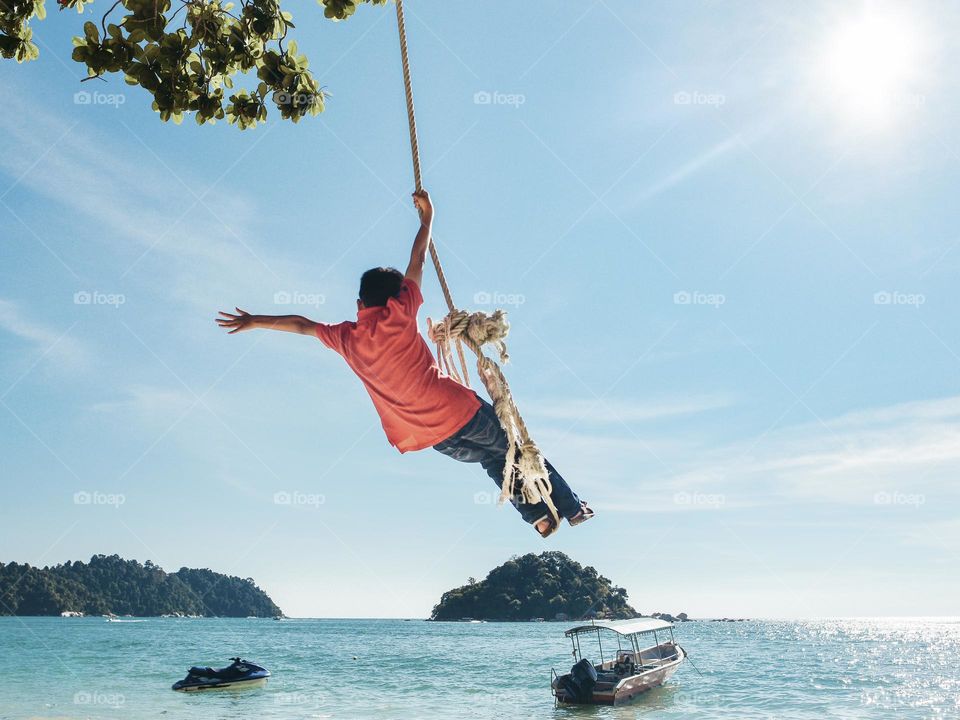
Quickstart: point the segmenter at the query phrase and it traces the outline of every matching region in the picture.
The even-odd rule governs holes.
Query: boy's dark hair
[[[365,307],[381,307],[387,304],[388,299],[397,297],[404,277],[400,271],[394,268],[377,267],[366,271],[361,278],[359,294],[359,298]]]

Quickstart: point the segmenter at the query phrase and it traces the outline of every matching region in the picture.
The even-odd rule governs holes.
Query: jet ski
[[[190,668],[186,677],[173,685],[172,690],[185,692],[194,691],[261,686],[265,684],[270,675],[269,671],[263,667],[235,657],[231,665],[220,669],[195,666]]]

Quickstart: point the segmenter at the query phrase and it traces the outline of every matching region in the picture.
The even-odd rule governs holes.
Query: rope
[[[415,185],[415,190],[423,190],[418,139],[414,106],[406,31],[402,0],[396,0],[396,9],[404,87]],[[429,243],[429,251],[449,312],[453,313],[456,309],[433,238],[431,237]],[[457,342],[456,349],[463,373],[462,378],[457,372],[456,377],[464,384],[469,385],[469,381],[466,360],[461,343]]]
[[[512,396],[507,381],[498,363],[483,353],[482,346],[491,343],[497,351],[501,364],[509,360],[505,343],[509,328],[504,311],[498,310],[489,315],[483,312],[467,313],[456,308],[432,236],[428,247],[448,309],[448,314],[441,322],[428,321],[428,336],[436,344],[438,364],[446,372],[464,385],[469,385],[467,366],[463,350],[464,343],[477,357],[477,371],[493,403],[497,416],[509,440],[499,503],[512,499],[533,504],[544,501],[556,527],[561,520],[551,497],[552,487],[542,454],[531,438]],[[403,4],[403,0],[395,0],[414,178],[416,191],[422,190],[421,168]],[[451,346],[456,348],[462,375],[453,362]]]

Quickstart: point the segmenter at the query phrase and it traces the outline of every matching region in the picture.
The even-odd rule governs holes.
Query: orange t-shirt
[[[376,408],[389,442],[401,452],[423,449],[442,442],[466,425],[480,407],[480,401],[475,393],[441,372],[426,342],[420,334],[417,323],[417,312],[424,299],[416,283],[405,277],[397,298],[390,298],[385,307],[365,308],[359,311],[357,321],[332,324],[318,323],[315,331],[319,340],[342,356],[362,381]]]

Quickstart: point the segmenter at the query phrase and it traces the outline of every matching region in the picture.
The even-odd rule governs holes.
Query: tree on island
[[[90,615],[108,614],[146,616],[173,614],[231,617],[273,617],[282,615],[282,611],[252,580],[220,574],[207,569],[197,570],[184,567],[175,573],[168,573],[148,560],[142,564],[135,560],[125,560],[116,555],[94,555],[88,563],[70,561],[56,566],[40,568],[18,563],[0,564],[0,615],[58,615],[66,611],[75,611]]]
[[[152,106],[164,121],[171,119],[179,123],[186,113],[193,113],[199,125],[225,118],[243,130],[267,119],[269,102],[283,118],[296,122],[307,114],[315,115],[323,110],[325,95],[309,69],[308,57],[298,54],[296,43],[287,38],[294,26],[291,13],[282,10],[280,0],[238,0],[239,7],[223,0],[117,0],[108,6],[99,23],[84,22],[82,36],[74,38],[73,60],[86,66],[88,80],[122,72],[127,84],[140,86],[153,96]],[[30,24],[33,19],[45,19],[45,0],[0,0],[0,57],[23,62],[36,60],[40,55]],[[385,4],[386,0],[319,0],[327,19],[342,20],[350,17],[361,3]],[[93,0],[57,0],[61,10],[72,9],[81,13]],[[236,77],[255,72],[254,88],[232,91]]]
[[[615,586],[592,567],[580,565],[561,552],[552,551],[515,557],[490,572],[483,581],[477,582],[471,578],[466,585],[446,592],[433,610],[431,620],[457,620],[465,618],[508,621],[542,619],[569,619],[592,618],[618,619],[635,617],[639,614],[628,604],[626,590]]]

